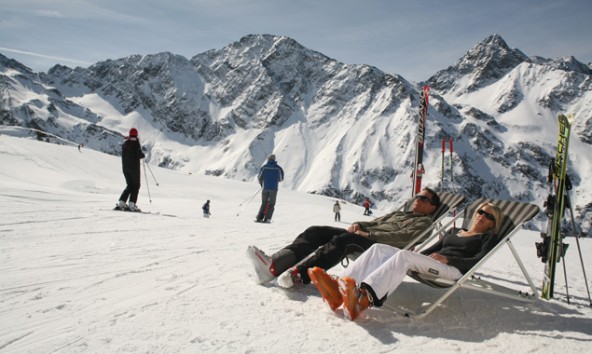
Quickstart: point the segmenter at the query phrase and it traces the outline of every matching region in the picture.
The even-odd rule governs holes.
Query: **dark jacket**
[[[355,223],[360,225],[363,231],[369,232],[368,238],[378,243],[386,244],[394,247],[401,248],[405,247],[411,240],[432,226],[432,220],[430,216],[408,212],[396,211],[370,221],[359,221]],[[422,242],[430,235],[426,233],[425,237],[416,242],[420,243]]]
[[[144,158],[145,156],[141,148],[139,141],[136,137],[127,137],[124,142],[122,146],[122,166],[123,170],[139,174],[140,170],[140,159]]]
[[[279,166],[275,160],[269,160],[260,170],[258,177],[259,182],[262,186],[264,190],[278,190],[278,186],[279,182],[283,181],[284,177],[284,173],[283,169]]]
[[[496,244],[497,240],[496,236],[489,232],[482,234],[466,237],[459,237],[458,234],[462,229],[453,228],[435,244],[420,253],[427,255],[434,253],[447,257],[448,261],[448,265],[455,267],[463,274],[467,272],[485,256]]]

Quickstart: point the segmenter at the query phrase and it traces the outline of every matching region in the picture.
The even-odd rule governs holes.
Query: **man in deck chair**
[[[317,266],[328,269],[338,264],[348,254],[355,251],[363,252],[376,243],[380,243],[402,248],[432,226],[432,220],[431,216],[438,208],[441,200],[435,191],[425,188],[415,196],[409,211],[396,211],[371,221],[353,223],[348,229],[325,226],[312,226],[299,235],[292,243],[270,256],[254,246],[249,246],[247,253],[254,265],[259,284],[266,283],[279,276],[278,284],[283,287],[288,288],[295,285],[311,283],[307,272],[308,268]],[[424,239],[416,240],[417,245],[430,235],[426,233]],[[315,253],[303,262],[297,264],[313,253]]]
[[[371,306],[381,306],[387,298],[396,290],[410,270],[425,274],[433,274],[446,279],[455,280],[460,278],[484,257],[497,243],[497,236],[500,230],[502,213],[496,205],[485,202],[477,207],[468,230],[453,228],[435,244],[419,253],[403,250],[385,245],[374,245],[343,272],[338,279],[330,276],[321,268],[313,268],[308,271],[323,298],[334,311],[343,304],[344,316],[354,321],[362,311]]]

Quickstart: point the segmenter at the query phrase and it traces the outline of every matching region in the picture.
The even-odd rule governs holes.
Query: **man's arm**
[[[138,157],[138,159],[142,159],[145,158],[145,155],[139,142],[140,141],[136,141],[136,153]]]
[[[264,177],[263,175],[264,167],[262,167],[259,172],[258,177],[258,181],[261,186],[263,186]]]
[[[377,225],[381,224],[396,214],[404,214],[404,212],[399,211],[395,211],[390,213],[374,219],[370,221],[360,221],[353,223],[360,225],[362,229],[365,229],[377,226]]]
[[[386,223],[378,227],[369,229],[369,233],[368,237],[372,240],[376,242],[390,245],[394,247],[401,248],[407,246],[407,244],[432,226],[432,221],[430,217],[426,216],[419,216],[408,220],[407,224],[400,228],[396,228]],[[422,239],[418,240],[417,243],[423,242],[429,235],[427,232]]]

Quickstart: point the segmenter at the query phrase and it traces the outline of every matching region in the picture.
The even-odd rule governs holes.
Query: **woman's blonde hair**
[[[500,208],[493,204],[492,203],[484,202],[479,205],[475,210],[473,217],[473,219],[477,216],[477,211],[481,209],[485,206],[487,206],[491,209],[491,213],[494,217],[495,221],[495,225],[493,229],[493,234],[498,235],[500,231],[501,227],[502,219],[503,215],[500,209]]]

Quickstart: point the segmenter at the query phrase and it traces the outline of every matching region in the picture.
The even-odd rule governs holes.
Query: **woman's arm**
[[[481,238],[481,242],[478,248],[473,249],[473,247],[467,246],[469,247],[466,251],[466,256],[447,256],[448,261],[448,265],[453,266],[460,270],[463,274],[467,272],[485,256],[497,243],[497,237],[491,233],[487,233],[479,237]]]
[[[421,251],[420,253],[425,255],[429,255],[436,252],[441,250],[443,245],[444,239],[447,237],[456,236],[457,234],[461,229],[453,228],[452,228],[442,237],[435,243],[431,246],[426,249]]]

